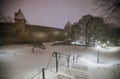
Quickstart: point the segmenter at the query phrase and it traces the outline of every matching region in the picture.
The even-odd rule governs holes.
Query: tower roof
[[[72,25],[70,21],[68,21],[65,26],[64,28],[67,29],[67,28],[71,28]]]
[[[18,12],[15,13],[15,19],[24,19],[25,20],[24,14],[22,12],[20,8],[18,11]]]

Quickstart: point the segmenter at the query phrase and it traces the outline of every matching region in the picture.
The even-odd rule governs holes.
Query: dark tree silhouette
[[[38,41],[33,41],[29,43],[32,47],[32,53],[34,53],[36,47],[37,48],[46,49],[42,42]]]
[[[80,37],[84,37],[85,39],[84,38],[85,42],[86,45],[85,46],[87,49],[87,47],[95,44],[95,40],[96,40],[102,41],[103,39],[106,40],[110,39],[108,38],[111,34],[110,35],[111,29],[111,28],[107,23],[106,25],[102,17],[95,17],[91,15],[90,16],[89,14],[84,16],[78,21],[80,22],[76,23],[72,26],[72,30],[73,40],[79,39]]]
[[[112,20],[114,19],[114,22],[119,23],[120,23],[120,0],[95,0],[95,5],[99,6],[98,7],[98,10],[101,9],[104,11],[102,12],[106,14],[105,15],[109,20],[113,19]]]

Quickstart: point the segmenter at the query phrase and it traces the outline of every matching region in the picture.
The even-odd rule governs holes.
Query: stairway
[[[89,79],[88,76],[88,67],[84,65],[75,64],[73,65],[69,68],[63,67],[59,68],[59,71],[54,79]]]

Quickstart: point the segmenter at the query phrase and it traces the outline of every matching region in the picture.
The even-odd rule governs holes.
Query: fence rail
[[[67,62],[67,68],[69,68],[70,60],[71,56],[72,58],[73,65],[74,64],[76,60],[76,64],[78,61],[78,57],[80,57],[80,55],[76,55],[76,56],[71,54],[67,54],[69,55],[57,52],[53,52],[52,55],[51,55],[49,60],[45,68],[42,68],[42,70],[34,75],[34,76],[31,77],[31,79],[35,79],[37,76],[42,75],[42,78],[45,79],[45,71],[49,69],[48,68],[50,64],[53,57],[55,57],[56,66],[55,71],[57,74],[58,70],[59,66],[58,68],[59,64],[58,66],[60,58],[66,58]],[[52,71],[51,70],[51,72],[52,72]],[[42,74],[41,75],[41,73],[42,73]]]

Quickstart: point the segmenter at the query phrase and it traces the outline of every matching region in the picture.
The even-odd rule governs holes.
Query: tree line
[[[104,43],[108,41],[113,42],[114,42],[120,38],[114,36],[120,36],[114,31],[116,31],[115,24],[107,23],[106,23],[102,17],[94,16],[93,16],[89,14],[87,15],[82,16],[82,18],[77,22],[71,25],[71,33],[69,33],[69,37],[74,41],[79,40],[83,40],[85,43],[86,48],[89,46],[95,45],[96,40],[97,41],[101,41],[99,42]]]

